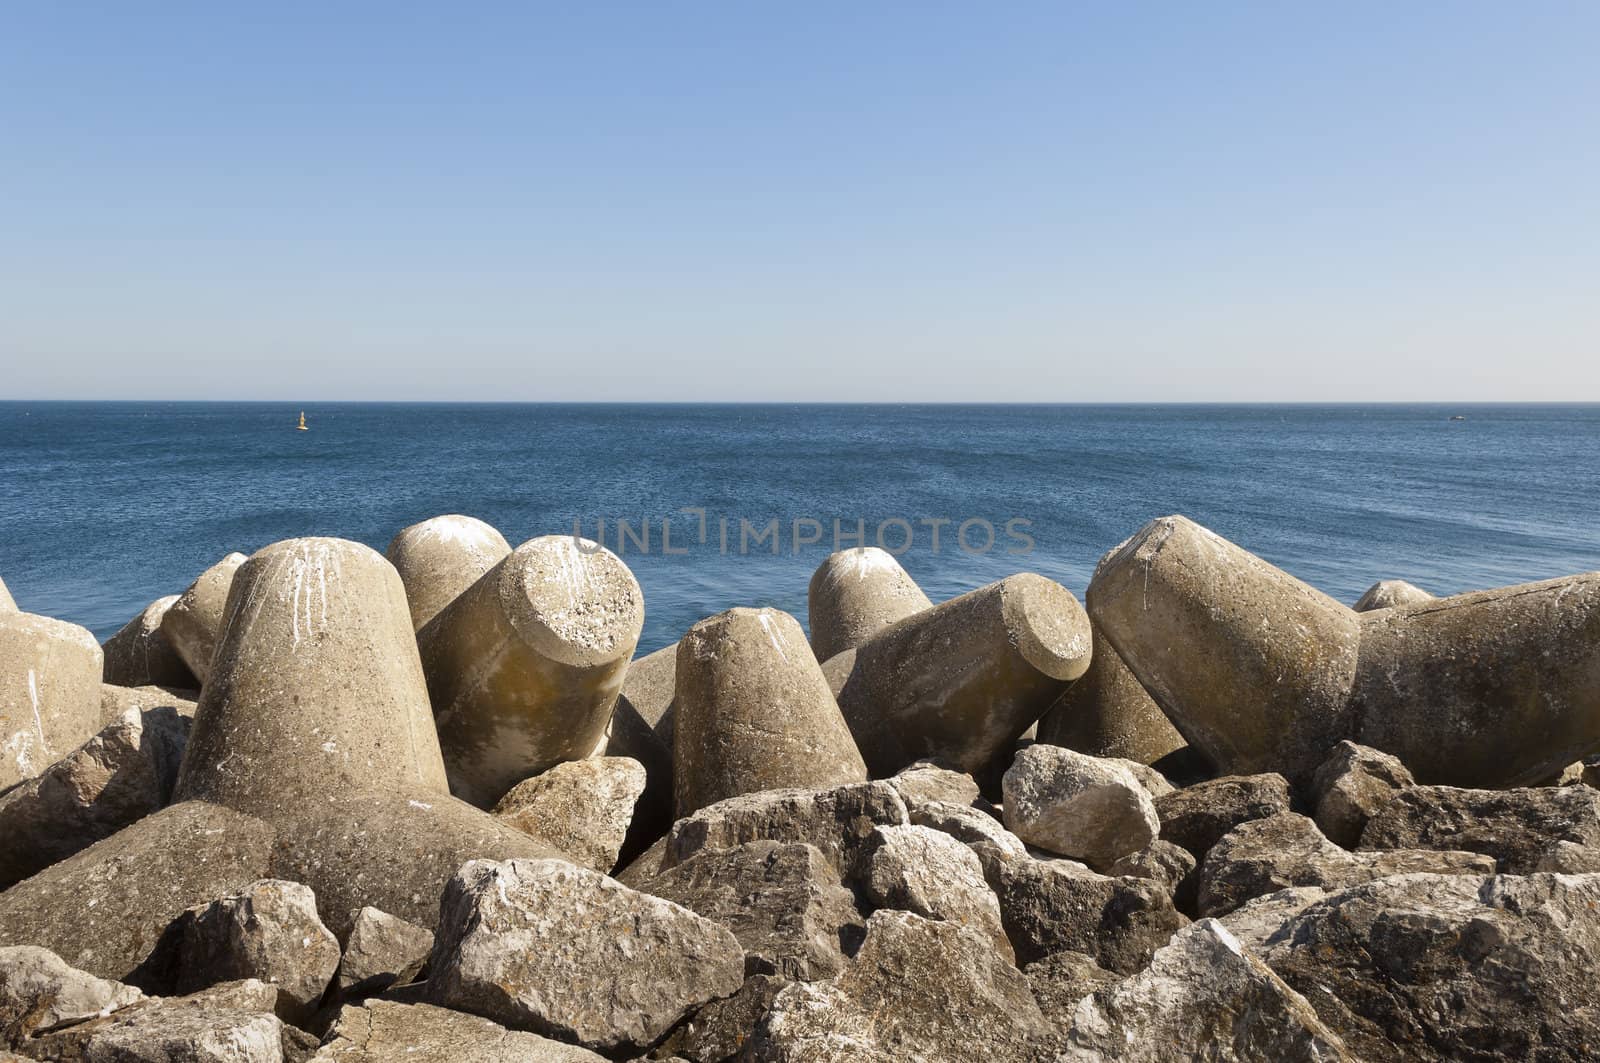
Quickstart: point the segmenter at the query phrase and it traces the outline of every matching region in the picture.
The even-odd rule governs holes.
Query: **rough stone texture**
[[[453,793],[479,807],[490,807],[515,784],[562,761],[586,758],[602,739],[643,624],[643,595],[630,570],[616,555],[595,543],[555,534],[521,544],[416,632]]]
[[[1035,1002],[1021,973],[997,955],[984,937],[950,923],[928,920],[909,912],[881,911],[872,915],[861,950],[834,982],[793,983],[778,993],[750,1044],[750,1057],[772,1063],[813,1063],[892,1060],[1027,1059],[1040,1040],[1054,1033]]]
[[[1186,745],[1185,741],[1097,627],[1093,629],[1092,656],[1088,672],[1071,685],[1038,722],[1037,739],[1043,743],[1067,747],[1095,757],[1112,757],[1150,764]]]
[[[1052,1024],[1062,1029],[1070,1027],[1073,1013],[1081,1000],[1098,990],[1121,980],[1121,976],[1104,969],[1089,956],[1069,951],[1060,951],[1033,962],[1023,967],[1023,973],[1042,1012]]]
[[[175,939],[167,930],[188,909],[238,889],[267,874],[274,832],[262,821],[207,803],[185,802],[153,814],[0,894],[0,942],[38,945],[57,953],[69,964],[93,974],[133,984],[153,993],[170,989]]]
[[[905,768],[886,781],[899,793],[907,808],[913,810],[919,806],[937,802],[965,806],[975,805],[980,799],[980,788],[970,775],[950,770],[930,761],[919,761]]]
[[[103,724],[100,701],[101,649],[88,630],[77,625],[28,613],[0,613],[0,791],[37,775],[98,732]]]
[[[176,715],[192,721],[197,706],[198,691],[153,686],[125,687],[102,683],[100,689],[101,712],[103,721],[110,722],[132,708],[146,714],[153,710],[162,710],[163,715]]]
[[[1414,784],[1411,774],[1397,757],[1345,740],[1335,746],[1313,777],[1308,795],[1318,826],[1330,840],[1346,848],[1356,847],[1367,821],[1399,791]]]
[[[201,684],[161,630],[162,621],[168,609],[179,599],[177,595],[156,599],[102,645],[104,682],[127,687],[135,687],[151,685],[196,690]]]
[[[341,964],[338,939],[318,920],[315,894],[303,884],[265,878],[192,911],[184,922],[178,947],[177,989],[189,993],[221,982],[256,979],[278,987],[277,1014],[291,1021],[303,1019],[313,1012]]]
[[[321,802],[327,794],[368,788],[446,791],[445,775],[402,586],[392,567],[369,547],[340,539],[304,538],[268,545],[241,565],[233,578],[224,630],[220,634],[177,785],[178,799],[204,799],[274,821],[285,808]]]
[[[1471,877],[1416,874],[1392,877],[1349,888],[1309,907],[1290,920],[1263,952],[1264,962],[1306,997],[1358,1058],[1370,1060],[1573,1060],[1593,1058],[1600,1045],[1600,999],[1594,994],[1594,957],[1600,953],[1600,875]]]
[[[14,613],[19,612],[17,604],[4,583],[3,579],[0,579],[0,613]]]
[[[1240,944],[1221,923],[1207,919],[1183,928],[1154,957],[1149,968],[1115,985],[1103,988],[1077,1005],[1068,1035],[1070,1046],[1060,1060],[1131,1059],[1174,1062],[1198,1059],[1252,1063],[1261,1060],[1312,1063],[1352,1059],[1339,1036],[1323,1023],[1308,1002]]]
[[[428,986],[430,1001],[602,1051],[646,1048],[697,1006],[735,992],[743,982],[744,953],[732,932],[673,903],[631,890],[602,875],[559,860],[470,861],[451,880],[442,899]]]
[[[161,631],[164,638],[202,685],[208,680],[213,655],[225,620],[231,585],[237,570],[247,560],[244,554],[235,552],[229,554],[200,574],[179,598],[165,610],[161,623]]]
[[[1250,900],[1218,920],[1247,948],[1259,954],[1287,923],[1302,911],[1327,897],[1328,891],[1316,886],[1302,886],[1275,891]]]
[[[469,516],[448,513],[403,528],[389,543],[384,555],[396,570],[403,584],[414,629],[419,630],[440,611],[511,552],[511,547],[499,531],[487,523]]]
[[[998,900],[986,882],[981,862],[966,845],[948,835],[928,827],[909,825],[875,828],[863,851],[860,885],[865,900],[875,907],[901,910],[963,926],[989,939],[1002,957],[1013,959],[1013,952],[1002,923]]]
[[[1416,873],[1483,875],[1495,872],[1495,861],[1473,852],[1414,849],[1350,853],[1325,838],[1311,819],[1291,812],[1242,824],[1211,849],[1199,868],[1198,910],[1204,916],[1223,916],[1250,899],[1295,886],[1315,886],[1331,890],[1390,875]]]
[[[647,779],[644,793],[639,797],[621,855],[622,863],[631,861],[668,831],[675,818],[673,766],[674,714],[669,711],[674,694],[676,670],[676,643],[664,649],[632,660],[625,675],[623,687],[614,704],[603,754],[632,757],[645,767]]]
[[[1027,858],[1026,844],[991,815],[975,807],[937,802],[923,802],[909,807],[909,819],[914,824],[935,829],[950,835],[970,847],[986,846],[992,848],[997,855],[1004,859]]]
[[[1156,799],[1174,792],[1176,788],[1170,780],[1157,768],[1136,761],[1116,758],[1096,758],[1120,765],[1131,773],[1150,797]]]
[[[336,983],[342,997],[346,999],[378,993],[395,982],[401,973],[420,967],[431,953],[434,937],[432,931],[369,906],[357,911],[337,969]]]
[[[739,991],[731,997],[710,1002],[674,1030],[651,1054],[651,1059],[681,1058],[699,1063],[722,1063],[740,1058],[761,1018],[770,1011],[775,998],[790,982],[780,976],[756,975],[747,979]]]
[[[1065,688],[1088,668],[1092,643],[1087,616],[1069,590],[1041,576],[1025,572],[978,589],[901,620],[859,645],[824,662],[824,671],[873,777],[887,776],[920,759],[931,758],[978,778],[980,785],[993,786],[1009,763],[1017,738],[1046,711]]]
[[[1434,595],[1404,580],[1380,580],[1365,591],[1352,607],[1353,611],[1361,613],[1396,607],[1420,604],[1436,600]]]
[[[819,662],[860,644],[889,625],[933,606],[930,600],[890,552],[876,547],[860,547],[831,553],[815,571],[810,581],[808,595],[808,616],[812,647]]]
[[[1349,699],[1355,676],[1362,626],[1357,615],[1338,602],[1182,516],[1155,519],[1101,563],[1087,593],[1088,608],[1099,629],[1183,736],[1224,772],[1235,775],[1278,770],[1293,781],[1308,779],[1332,744],[1353,732]]]
[[[627,701],[670,750],[673,744],[672,727],[672,709],[676,686],[677,642],[668,646],[630,661],[619,698]]]
[[[1196,784],[1157,799],[1156,808],[1161,821],[1160,839],[1179,845],[1200,861],[1220,839],[1242,823],[1291,811],[1291,795],[1287,780],[1274,772],[1251,776],[1226,776]]]
[[[1021,860],[984,862],[984,871],[999,900],[1003,923],[1018,962],[1025,965],[1064,950],[1087,954],[1105,968],[1124,974],[1139,970],[1187,919],[1174,909],[1171,898],[1161,886],[1143,879],[1104,877],[1070,861]]]
[[[645,892],[675,903],[731,930],[745,951],[745,974],[777,974],[789,979],[810,980],[834,976],[843,965],[845,950],[859,943],[864,924],[850,891],[842,887],[838,873],[817,848],[807,844],[754,841],[735,848],[704,850],[647,882]]]
[[[1037,744],[1021,750],[1002,779],[1004,825],[1025,842],[1103,869],[1149,845],[1158,836],[1161,825],[1153,800],[1139,780],[1123,763],[1092,757],[1063,747]]]
[[[1545,861],[1557,855],[1561,842],[1600,853],[1600,793],[1587,787],[1529,788],[1501,791],[1429,786],[1407,789],[1394,796],[1367,824],[1361,836],[1362,849],[1445,849],[1470,851],[1492,857],[1503,874],[1528,874],[1544,869]]]
[[[0,1048],[18,1046],[35,1031],[111,1012],[140,1000],[144,996],[138,989],[73,968],[51,951],[33,946],[0,946]]]
[[[676,814],[681,818],[718,801],[748,793],[785,788],[843,785],[867,780],[867,769],[798,622],[779,610],[735,608],[698,622],[679,641],[675,696],[674,769]]]
[[[1188,907],[1183,894],[1186,886],[1197,889],[1198,883],[1194,877],[1198,864],[1194,857],[1186,850],[1170,842],[1156,840],[1144,849],[1120,859],[1107,870],[1110,875],[1148,879],[1158,884],[1174,897],[1175,904],[1182,910]]]
[[[324,1045],[313,1059],[319,1063],[389,1063],[402,1059],[410,1063],[602,1063],[604,1058],[583,1048],[558,1042],[532,1033],[511,1030],[483,1018],[425,1004],[405,1004],[375,1000],[362,1006],[346,1005],[340,1011]]]
[[[1600,750],[1600,572],[1455,596],[1421,604],[1362,614],[1361,655],[1353,697],[1361,742],[1398,756],[1421,783],[1501,788],[1536,783],[1559,773],[1565,765]]]
[[[132,708],[115,719],[89,741],[39,775],[20,784],[0,796],[0,891],[165,806],[171,794],[190,722],[168,707],[141,711]]]
[[[585,760],[565,762],[513,787],[496,806],[493,813],[500,821],[532,837],[545,840],[580,865],[607,874],[615,867],[633,816],[635,804],[646,788],[646,770],[638,761],[623,757],[598,757]]]

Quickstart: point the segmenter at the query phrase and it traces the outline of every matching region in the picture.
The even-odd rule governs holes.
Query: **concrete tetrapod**
[[[889,625],[933,606],[927,596],[892,555],[879,547],[860,547],[833,552],[822,562],[811,577],[808,594],[808,615],[813,651],[818,661],[825,661],[839,653],[856,646]]]
[[[560,762],[588,757],[603,736],[643,623],[643,595],[631,572],[617,556],[596,543],[555,534],[522,544],[436,615],[417,635],[453,794],[481,807],[491,806],[515,784]]]
[[[98,732],[104,721],[100,693],[103,655],[89,630],[60,620],[19,612],[0,612],[0,791],[39,774]]]
[[[1185,742],[1106,638],[1095,628],[1091,663],[1083,677],[1070,685],[1038,723],[1037,741],[1065,747],[1094,756],[1127,759],[1148,765],[1185,746]]]
[[[162,634],[202,684],[207,680],[214,651],[225,616],[227,600],[234,574],[246,559],[244,554],[234,551],[203,572],[178,599],[167,608],[161,622]]]
[[[401,530],[388,545],[385,556],[397,570],[404,585],[414,628],[419,630],[441,610],[508,554],[512,549],[500,532],[490,525],[470,516],[447,514],[413,524]]]
[[[179,600],[177,595],[158,598],[102,644],[104,659],[103,680],[107,683],[127,687],[154,686],[194,690],[200,685],[193,673],[160,629],[169,608]]]
[[[0,579],[0,614],[11,613],[19,612],[17,605],[2,579]]]

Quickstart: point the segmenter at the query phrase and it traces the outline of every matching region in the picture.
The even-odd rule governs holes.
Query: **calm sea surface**
[[[1182,512],[1346,602],[1378,578],[1401,577],[1441,594],[1600,568],[1600,406],[1281,406],[437,405],[337,404],[306,407],[310,432],[292,430],[300,408],[276,404],[0,402],[0,574],[23,609],[83,623],[104,639],[153,598],[179,591],[222,554],[304,534],[349,537],[382,549],[401,526],[447,511],[471,514],[498,526],[512,543],[580,527],[615,550],[618,519],[633,530],[624,554],[647,595],[643,652],[673,642],[693,621],[732,605],[775,605],[804,620],[807,580],[840,529],[898,548],[911,536],[901,561],[936,602],[1021,569],[1045,573],[1081,595],[1098,557],[1154,516]],[[662,553],[662,521],[669,521],[672,551]],[[648,522],[650,552],[637,545]]]

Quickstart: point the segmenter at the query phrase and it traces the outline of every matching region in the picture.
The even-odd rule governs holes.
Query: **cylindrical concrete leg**
[[[399,532],[388,545],[386,556],[398,571],[405,589],[415,629],[419,630],[441,610],[511,552],[511,547],[498,530],[483,521],[467,516],[450,514],[436,517],[409,526]]]
[[[1404,580],[1381,580],[1370,587],[1353,605],[1354,611],[1361,613],[1399,606],[1415,605],[1436,600],[1434,595]]]
[[[434,617],[417,635],[453,793],[480,807],[490,807],[514,784],[559,762],[587,757],[603,734],[643,624],[643,597],[637,582],[620,558],[594,543],[564,534],[536,538],[517,548]]]
[[[97,733],[103,724],[100,689],[103,658],[99,645],[87,629],[60,620],[19,612],[0,613],[0,791],[39,774]]]
[[[179,599],[177,595],[160,598],[149,605],[102,645],[104,657],[104,682],[129,687],[152,685],[182,689],[198,689],[199,682],[161,630],[162,621],[169,608]]]
[[[202,685],[207,679],[222,623],[232,581],[237,570],[246,560],[245,554],[234,552],[205,570],[164,614],[161,624],[162,634]]]
[[[440,793],[446,790],[445,775],[403,589],[395,569],[365,545],[338,539],[304,537],[269,545],[240,566],[233,585],[211,675],[203,688],[174,799],[201,799],[272,819],[286,802],[325,802],[328,795],[365,789],[392,790],[405,787]]]
[[[799,624],[789,614],[776,610],[736,608],[696,623],[679,643],[675,692],[674,773],[677,817],[684,817],[711,803],[743,794],[779,788],[820,788],[866,781],[866,767]]]
[[[878,547],[862,547],[834,552],[825,559],[811,577],[808,596],[808,614],[814,655],[822,662],[847,649],[854,648],[889,625],[933,606],[930,600],[891,554]]]
[[[1087,615],[1069,590],[1042,576],[1026,572],[962,595],[888,627],[859,646],[827,660],[823,669],[873,777],[886,777],[918,759],[936,758],[993,786],[1008,765],[1016,739],[1048,709],[1069,682],[1081,676],[1090,663],[1091,633]]]
[[[1061,746],[1097,757],[1126,759],[1149,765],[1187,744],[1102,634],[1096,629],[1093,635],[1093,653],[1088,671],[1068,688],[1038,723],[1037,740],[1042,743]]]
[[[0,579],[0,614],[15,613],[19,611],[15,601],[4,583],[3,579]]]

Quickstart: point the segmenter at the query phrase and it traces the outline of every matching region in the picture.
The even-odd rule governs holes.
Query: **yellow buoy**
[[[304,411],[302,411],[299,416],[299,422],[296,429],[302,431],[307,431],[308,427],[306,423]]]

